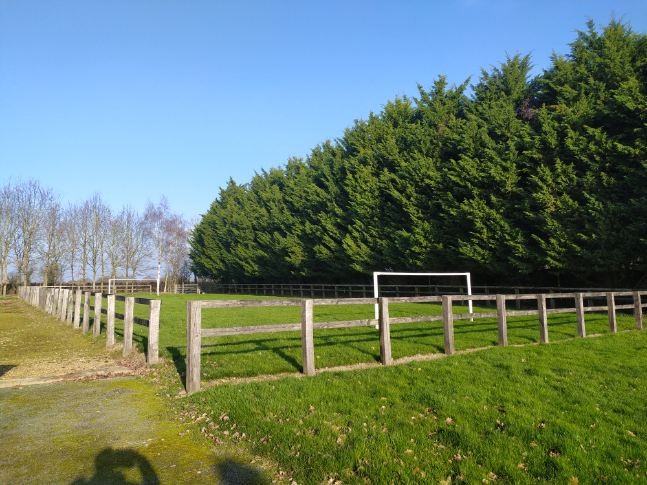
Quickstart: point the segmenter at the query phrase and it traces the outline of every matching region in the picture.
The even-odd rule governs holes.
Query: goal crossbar
[[[378,280],[379,276],[387,275],[392,276],[462,276],[466,278],[467,295],[472,296],[471,277],[471,272],[433,272],[429,273],[407,272],[373,272],[374,299],[379,297],[379,289]],[[374,306],[374,317],[377,321],[379,317],[379,306],[376,302]],[[468,310],[469,314],[473,313],[472,299],[468,299]]]

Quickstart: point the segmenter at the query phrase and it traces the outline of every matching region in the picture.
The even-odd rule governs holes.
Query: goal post
[[[379,298],[379,276],[389,275],[390,276],[458,276],[466,278],[467,295],[472,296],[471,277],[471,272],[457,272],[459,273],[447,272],[422,273],[414,272],[373,272],[373,276],[374,298]],[[378,303],[375,303],[374,308],[374,317],[376,321],[379,317],[379,307]],[[473,313],[472,299],[468,299],[468,311],[470,315]]]

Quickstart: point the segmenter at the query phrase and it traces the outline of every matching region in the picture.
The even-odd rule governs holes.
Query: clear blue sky
[[[446,74],[452,84],[478,77],[480,68],[498,64],[507,54],[530,53],[537,72],[548,65],[551,52],[563,53],[588,18],[605,25],[613,15],[630,23],[635,31],[647,32],[647,2],[641,1],[487,1],[483,0],[431,1],[279,1],[235,2],[164,0],[56,1],[0,0],[0,186],[9,180],[35,178],[61,195],[63,201],[78,201],[97,191],[115,208],[128,204],[138,209],[166,194],[173,209],[191,218],[205,212],[229,177],[244,183],[258,170],[283,164],[291,156],[305,156],[314,145],[340,136],[352,122],[382,108],[386,101],[400,95],[415,95],[417,82],[428,87],[439,74]]]

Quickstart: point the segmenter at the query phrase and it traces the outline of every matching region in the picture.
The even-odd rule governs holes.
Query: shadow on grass
[[[220,463],[214,466],[214,472],[219,483],[226,485],[241,485],[245,484],[256,485],[263,485],[271,483],[260,471],[247,465],[231,459],[227,459]]]
[[[13,365],[3,364],[4,365],[0,365],[0,378],[10,370],[16,367],[17,366]]]
[[[161,482],[149,461],[141,454],[131,449],[120,449],[104,448],[95,458],[95,471],[93,476],[87,479],[82,477],[75,479],[71,485],[127,484],[134,483],[128,480],[124,472],[132,469],[138,470],[141,477],[140,484],[155,485]]]
[[[148,350],[148,336],[139,335],[133,332],[133,346],[143,353],[148,358],[147,352]],[[123,329],[115,329],[115,338],[119,341],[123,342],[124,338],[124,334]]]
[[[255,343],[255,348],[245,350],[218,352],[201,352],[201,356],[207,356],[220,355],[224,356],[232,354],[252,354],[261,351],[269,351],[277,355],[278,357],[287,362],[297,370],[302,371],[303,367],[299,361],[291,355],[282,349],[295,348],[297,344],[280,347],[267,346],[267,342],[282,340],[278,339],[256,339],[252,341],[247,341],[240,343],[246,345],[251,343]],[[168,346],[166,349],[170,355],[174,365],[180,377],[183,384],[186,385],[186,357],[179,347]],[[209,345],[202,345],[202,349],[209,347],[220,347],[220,344],[213,344]],[[237,345],[233,343],[223,345]],[[294,339],[298,340],[300,346],[300,339]]]
[[[185,355],[180,351],[178,347],[169,346],[165,348],[169,353],[176,369],[184,386],[186,384],[185,380],[186,376],[186,368]]]
[[[296,371],[302,371],[302,362],[294,355],[301,347],[301,336],[267,336],[214,343],[203,344],[201,356],[207,360],[217,357],[226,358],[230,356],[255,353],[261,351],[272,353]],[[368,332],[370,326],[362,329],[333,335],[330,330],[322,334],[315,330],[315,348],[332,347],[347,348],[368,357],[370,361],[380,362],[379,350],[372,351],[366,344],[373,344],[379,349],[379,335],[376,329],[374,334]],[[495,319],[480,320],[460,320],[455,323],[455,334],[458,346],[461,350],[479,347],[490,346],[495,347],[498,343],[498,325]],[[421,325],[415,328],[400,328],[395,324],[391,330],[391,339],[394,344],[414,343],[423,353],[425,348],[433,352],[444,352],[442,326],[435,321],[433,325]],[[536,316],[516,317],[508,322],[508,338],[514,343],[535,343],[539,341],[539,324]],[[571,317],[561,316],[550,316],[549,327],[549,334],[557,340],[576,336],[576,329]],[[166,347],[183,382],[185,381],[186,368],[184,347],[176,346]],[[474,337],[466,339],[465,345],[460,345],[461,335]]]

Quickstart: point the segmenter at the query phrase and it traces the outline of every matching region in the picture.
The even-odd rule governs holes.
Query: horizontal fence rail
[[[34,287],[40,288],[63,289],[68,289],[75,290],[80,289],[84,292],[89,291],[93,293],[98,292],[103,292],[108,289],[108,285],[106,283],[102,284],[98,283],[96,285],[88,284],[75,285],[73,284],[66,284],[46,286],[40,285],[31,285]],[[132,293],[145,292],[152,293],[154,285],[149,283],[141,283],[127,284],[112,284],[111,293],[117,294],[118,293]]]
[[[94,337],[101,335],[101,315],[106,315],[106,347],[110,348],[115,345],[115,317],[123,320],[124,335],[123,348],[123,356],[127,355],[132,351],[133,325],[138,324],[148,327],[148,339],[146,357],[147,362],[150,366],[159,362],[159,324],[161,301],[113,294],[106,295],[106,308],[103,308],[104,295],[100,292],[85,291],[81,288],[73,289],[53,287],[25,286],[19,288],[19,296],[31,305],[38,307],[70,325],[75,329],[80,329],[84,335],[91,330]],[[149,307],[147,320],[134,315],[135,304],[145,305]],[[116,313],[115,308],[115,301],[124,301],[124,314]],[[94,305],[90,303],[94,295]],[[90,321],[92,317],[92,326],[90,329]]]
[[[200,289],[198,284],[181,283],[174,285],[173,289],[173,293],[178,294],[200,294]]]
[[[498,345],[508,346],[507,317],[538,315],[539,339],[541,343],[549,343],[548,315],[562,313],[576,313],[578,336],[586,337],[585,312],[607,311],[610,333],[617,333],[616,310],[633,310],[636,328],[643,330],[643,310],[647,305],[642,304],[642,297],[647,295],[647,291],[623,291],[617,292],[591,291],[573,293],[506,294],[461,296],[456,295],[401,297],[283,300],[195,300],[187,302],[186,390],[189,394],[199,391],[201,386],[201,354],[202,338],[238,335],[301,331],[303,374],[315,375],[314,344],[314,330],[345,328],[378,325],[380,346],[380,362],[385,365],[392,364],[390,326],[396,324],[439,321],[443,321],[444,351],[447,355],[455,354],[454,320],[481,318],[496,318],[498,327]],[[294,323],[216,328],[202,328],[202,309],[231,308],[284,307],[286,306],[301,306],[301,323]],[[378,319],[370,319],[314,323],[314,307],[325,305],[350,305],[378,303]],[[442,316],[389,317],[389,305],[393,303],[442,303]],[[495,302],[497,311],[478,313],[454,313],[454,303],[469,300],[480,302]],[[507,310],[507,301],[533,300],[538,308],[531,310]],[[574,307],[558,308],[549,308],[548,303],[557,300],[567,300],[573,303]],[[585,298],[604,298],[607,305],[585,306]],[[632,298],[632,304],[616,305],[616,298]]]
[[[186,291],[193,293],[204,293],[249,294],[263,296],[295,296],[301,298],[343,298],[372,297],[374,289],[372,285],[358,284],[266,283],[218,283],[206,281],[198,283],[195,291]],[[466,294],[466,286],[453,284],[380,284],[380,295],[387,297],[398,297],[455,295]],[[560,292],[582,292],[599,291],[603,292],[618,291],[618,288],[553,287],[545,286],[534,287],[524,286],[500,286],[476,285],[471,287],[474,294],[494,295],[499,294],[530,294]],[[622,289],[628,291],[634,291],[630,289]]]

